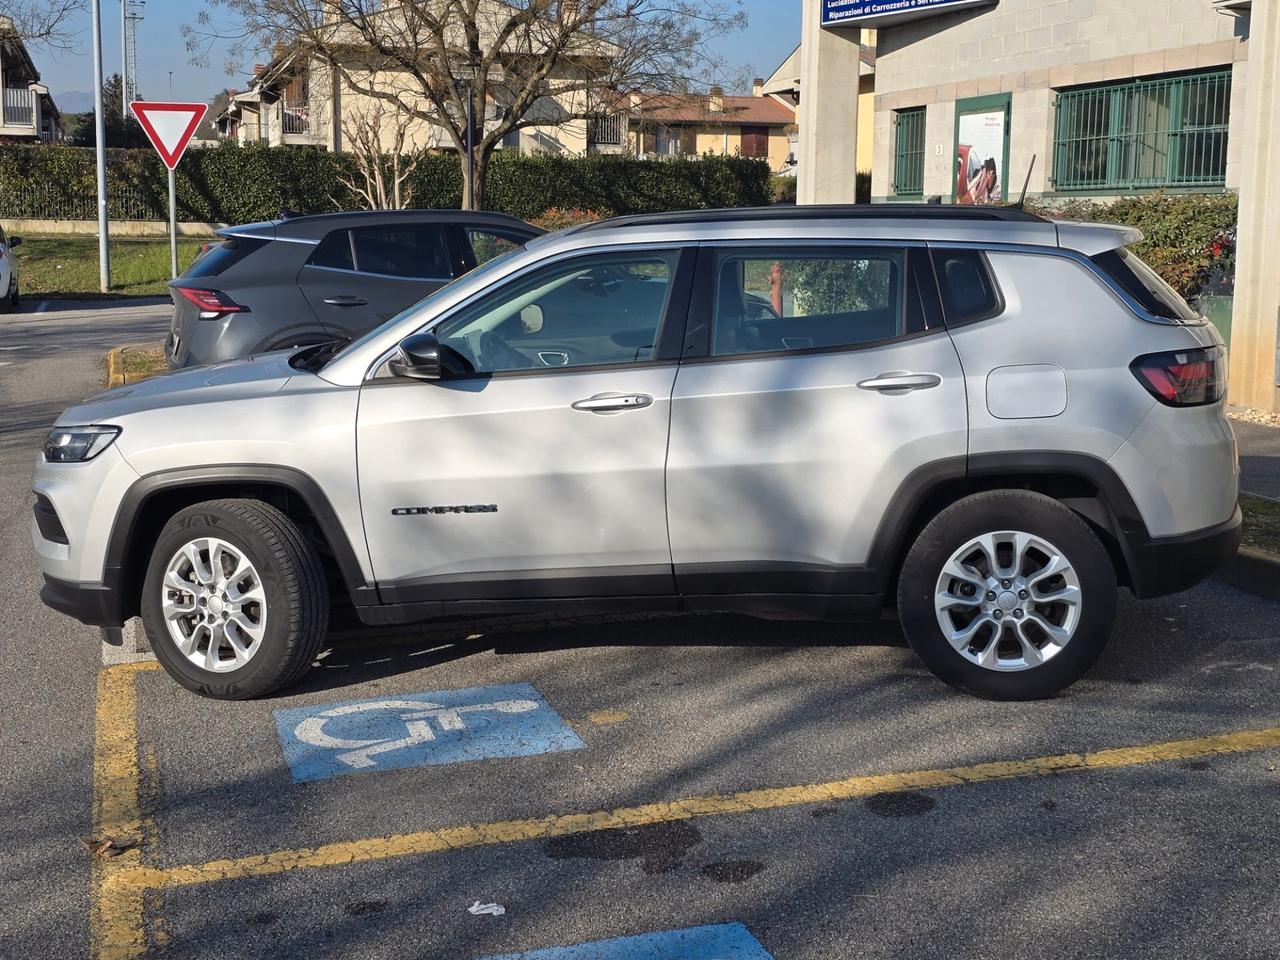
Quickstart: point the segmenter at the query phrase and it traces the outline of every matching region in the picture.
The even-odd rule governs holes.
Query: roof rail
[[[885,219],[1048,222],[1044,218],[1015,207],[894,203],[844,205],[802,205],[782,204],[766,207],[702,209],[622,216],[576,227],[568,232],[577,233],[640,225],[669,225],[693,223],[726,223],[791,220]]]

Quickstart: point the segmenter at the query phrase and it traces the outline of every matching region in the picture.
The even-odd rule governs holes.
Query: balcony
[[[2,106],[3,125],[7,127],[24,127],[35,128],[35,98],[34,93],[29,87],[3,87]]]
[[[287,99],[281,101],[282,131],[285,136],[306,136],[311,133],[310,110],[310,104],[304,100],[291,100]]]
[[[591,117],[587,123],[587,147],[589,152],[614,153],[621,153],[626,143],[627,120],[624,114],[616,113]]]

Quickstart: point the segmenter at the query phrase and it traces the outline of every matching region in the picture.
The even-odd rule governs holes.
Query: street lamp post
[[[105,130],[102,55],[101,0],[92,0],[92,44],[93,60],[95,139],[99,247],[100,291],[104,293],[108,292],[110,283],[110,269],[109,265],[106,168],[106,134]]]
[[[466,174],[465,178],[466,190],[466,208],[472,210],[476,208],[474,196],[475,192],[474,139],[474,92],[477,81],[478,68],[474,62],[468,62],[469,78],[465,79],[466,87]]]

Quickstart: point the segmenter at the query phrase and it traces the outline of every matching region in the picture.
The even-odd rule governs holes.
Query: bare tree
[[[74,16],[85,8],[84,0],[0,0],[0,33],[7,27],[25,43],[33,43],[60,50],[74,50],[77,32],[71,28]]]
[[[389,108],[383,100],[371,100],[365,107],[344,117],[342,128],[344,140],[355,158],[357,177],[340,177],[340,182],[363,200],[367,209],[404,209],[412,201],[413,189],[408,180],[430,143],[415,143],[416,135],[425,126],[420,118],[395,106]]]
[[[206,55],[214,40],[232,40],[232,57],[266,49],[282,39],[302,55],[330,65],[349,86],[365,96],[382,99],[441,129],[460,157],[466,154],[469,136],[475,157],[472,169],[463,163],[464,207],[483,206],[485,176],[493,151],[512,131],[584,121],[626,109],[627,93],[683,90],[718,77],[722,65],[711,49],[710,42],[745,23],[739,0],[339,0],[207,0],[210,8],[231,14],[235,28],[217,27],[209,9],[186,29],[187,44],[196,59]],[[371,76],[391,74],[400,79],[393,85],[370,83]],[[467,116],[474,116],[473,131],[467,131]]]

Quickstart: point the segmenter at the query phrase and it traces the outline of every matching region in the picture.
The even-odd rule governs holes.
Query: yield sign
[[[203,103],[188,103],[132,101],[130,106],[136,118],[164,163],[170,170],[174,169],[184,153],[197,126],[206,112],[208,106]]]

